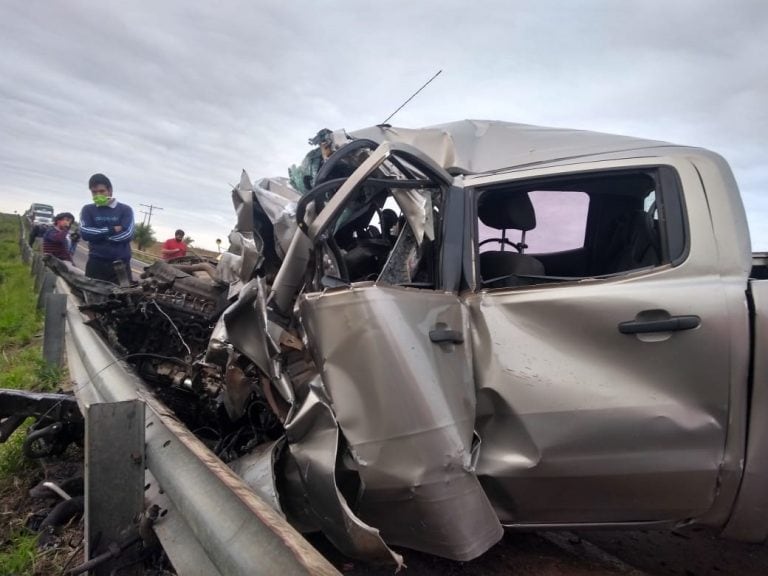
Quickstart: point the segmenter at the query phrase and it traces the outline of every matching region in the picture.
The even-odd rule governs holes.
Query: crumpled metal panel
[[[269,302],[283,314],[288,314],[292,301],[303,284],[313,245],[310,239],[301,230],[297,230],[293,237],[284,262],[277,274],[270,293]]]
[[[283,515],[276,483],[274,468],[280,452],[284,446],[285,442],[282,438],[275,441],[261,444],[249,453],[229,463],[229,467],[259,496],[276,511]]]
[[[374,562],[395,563],[399,569],[402,564],[402,557],[387,546],[376,528],[369,526],[354,514],[336,483],[336,466],[340,437],[339,427],[330,404],[317,391],[322,385],[317,377],[300,406],[286,423],[286,432],[291,453],[296,461],[315,522],[340,551],[349,556]]]
[[[276,252],[280,258],[284,258],[297,227],[296,216],[296,206],[300,197],[299,193],[290,186],[286,178],[264,178],[259,180],[253,191],[256,200],[273,226]]]
[[[440,326],[468,334],[468,320],[455,295],[395,287],[367,286],[301,297],[301,317],[335,415],[356,464],[363,485],[358,508],[362,520],[380,529],[385,541],[457,560],[468,560],[482,554],[502,537],[502,528],[473,470],[473,431],[475,416],[475,398],[471,369],[470,347],[453,343],[433,344],[428,332]]]
[[[253,272],[260,266],[264,259],[263,251],[264,247],[262,238],[254,231],[254,223],[253,204],[254,200],[252,184],[246,172],[242,171],[239,185],[232,191],[232,198],[237,218],[237,227],[229,234],[230,251],[241,257],[239,275],[241,281],[245,283],[253,276]]]
[[[256,277],[243,286],[238,299],[225,310],[218,322],[211,339],[212,345],[215,341],[217,346],[229,343],[245,355],[266,374],[271,374],[271,364],[263,306],[259,304],[260,295],[265,290],[262,279]],[[225,331],[221,331],[221,325],[225,326]]]
[[[230,252],[223,252],[216,267],[215,279],[220,282],[229,285],[228,299],[231,299],[238,295],[243,284],[240,278],[240,271],[242,264],[242,260],[240,256]]]
[[[241,174],[240,183],[232,190],[232,197],[237,219],[236,229],[242,233],[252,233],[254,228],[253,209],[253,186],[247,173],[244,169]]]

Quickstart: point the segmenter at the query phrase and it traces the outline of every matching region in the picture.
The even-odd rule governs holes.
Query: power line
[[[143,206],[149,209],[149,211],[142,211],[142,213],[146,215],[143,221],[143,225],[150,226],[153,210],[163,210],[163,208],[161,207],[150,204],[149,205],[145,204],[140,204],[140,206]]]

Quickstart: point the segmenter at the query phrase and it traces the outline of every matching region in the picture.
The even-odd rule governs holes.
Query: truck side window
[[[685,253],[685,220],[678,180],[673,168],[660,167],[651,169],[617,170],[601,173],[586,173],[493,185],[476,191],[477,204],[478,258],[482,286],[491,288],[537,284],[613,275],[677,262]]]

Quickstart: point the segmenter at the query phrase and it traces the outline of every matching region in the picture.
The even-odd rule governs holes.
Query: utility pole
[[[151,205],[144,204],[140,204],[140,206],[148,207],[149,211],[141,211],[145,216],[143,223],[144,224],[149,227],[151,223],[151,219],[153,210],[163,210],[163,208],[161,207],[150,204]]]

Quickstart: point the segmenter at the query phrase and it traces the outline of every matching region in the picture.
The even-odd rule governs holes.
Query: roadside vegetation
[[[34,283],[29,267],[21,261],[19,245],[19,216],[3,214],[0,218],[0,388],[47,391],[53,390],[62,378],[61,370],[48,368],[42,357],[42,314],[37,310]],[[27,493],[31,485],[44,476],[39,463],[25,459],[21,449],[26,429],[26,423],[15,432],[7,442],[0,445],[0,575],[19,575],[48,574],[56,567],[55,552],[37,553],[36,534],[27,529],[25,505],[29,500]]]
[[[134,242],[138,250],[142,251],[154,245],[157,241],[155,232],[151,226],[143,223],[141,224],[136,224],[134,230]]]

